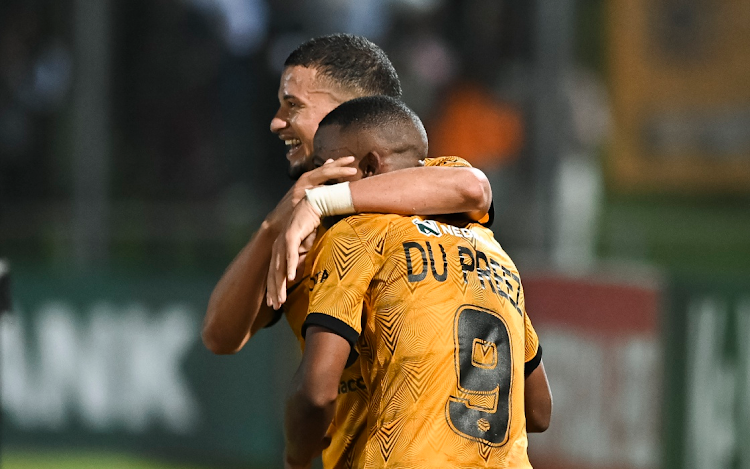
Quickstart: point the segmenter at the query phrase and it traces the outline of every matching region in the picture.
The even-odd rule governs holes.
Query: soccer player
[[[551,414],[551,398],[537,336],[525,310],[523,290],[517,268],[488,230],[479,224],[416,216],[366,214],[347,217],[328,230],[310,253],[313,259],[309,313],[302,326],[306,347],[287,402],[285,464],[290,468],[308,468],[312,457],[325,445],[324,437],[336,405],[340,376],[353,356],[358,354],[363,380],[370,395],[365,437],[358,440],[351,466],[368,468],[485,467],[530,468],[527,453],[527,431],[545,431]],[[349,179],[379,174],[394,168],[414,166],[427,152],[426,134],[417,116],[397,100],[381,96],[360,98],[342,104],[323,119],[314,139],[314,158],[319,162],[354,154],[357,174]],[[320,210],[314,188],[294,211]],[[269,290],[269,296],[276,305],[279,293]]]
[[[209,301],[201,336],[207,348],[218,354],[237,353],[252,335],[275,318],[273,309],[265,305],[266,278],[273,242],[289,218],[293,208],[305,194],[305,190],[322,184],[329,180],[352,175],[351,160],[342,160],[313,169],[312,158],[313,137],[319,122],[327,113],[343,102],[356,97],[381,94],[399,98],[401,89],[396,71],[383,51],[365,38],[344,34],[337,34],[313,39],[302,44],[288,56],[282,73],[278,95],[280,106],[271,123],[271,130],[287,143],[290,176],[297,180],[273,211],[268,214],[258,231],[232,262],[216,285]],[[477,219],[487,213],[491,200],[491,191],[486,177],[481,171],[466,167],[428,167],[408,169],[359,181],[350,185],[352,210],[359,212],[422,214],[465,213],[468,218]]]
[[[350,35],[338,34],[313,39],[302,44],[286,59],[278,94],[280,106],[271,123],[271,130],[287,143],[290,175],[298,180],[272,212],[268,214],[258,231],[232,262],[216,285],[209,301],[202,332],[204,344],[214,353],[225,354],[238,352],[251,336],[279,318],[279,314],[265,304],[266,280],[273,243],[305,191],[333,179],[345,178],[357,172],[349,166],[354,158],[345,158],[314,168],[312,162],[313,138],[320,120],[340,103],[356,97],[381,94],[398,97],[402,91],[395,70],[382,50],[366,39]],[[406,169],[353,182],[348,189],[349,211],[380,212],[411,214],[463,213],[468,218],[477,219],[487,212],[491,199],[491,192],[486,177],[478,170],[466,167],[424,167]],[[338,421],[340,432],[332,432],[332,442],[324,457],[324,467],[329,468],[343,466],[356,439],[358,421],[364,414],[361,410],[366,404],[364,386],[357,370],[342,380],[346,392],[342,392],[342,409],[349,409]],[[284,316],[301,343],[301,326],[307,311],[307,288],[298,286],[308,277],[303,276],[290,285],[289,298],[284,308]]]

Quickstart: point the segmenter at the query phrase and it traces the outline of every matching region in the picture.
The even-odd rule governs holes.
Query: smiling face
[[[312,169],[313,139],[323,117],[343,102],[354,97],[336,87],[327,78],[318,76],[317,69],[299,66],[291,66],[284,69],[281,78],[278,96],[280,107],[271,122],[270,130],[284,140],[288,150],[286,154],[289,164],[289,175],[294,179],[299,178],[303,173]]]

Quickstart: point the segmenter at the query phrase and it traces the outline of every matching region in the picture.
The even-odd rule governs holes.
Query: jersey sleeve
[[[528,314],[524,314],[525,326],[525,375],[528,376],[539,366],[542,358],[542,348],[539,342],[538,336],[529,318]]]
[[[525,346],[525,376],[529,376],[540,364],[542,357],[542,350],[537,333],[536,332],[525,308],[525,298],[522,288],[521,293],[521,297],[519,301],[519,305],[524,314]]]
[[[357,340],[362,330],[362,309],[365,294],[373,277],[379,268],[380,256],[375,256],[347,221],[343,220],[330,229],[321,240],[321,249],[314,262],[311,277],[312,286],[310,294],[309,312],[302,327],[303,338],[307,328],[312,325],[322,326],[343,337],[353,346]]]
[[[459,167],[472,167],[470,163],[466,160],[460,157],[456,156],[439,156],[441,157],[429,158],[425,158],[424,162],[424,166],[436,166]]]
[[[473,167],[467,160],[457,156],[439,156],[441,157],[429,158],[425,158],[424,163],[424,167]],[[494,221],[494,202],[491,202],[489,210],[478,222],[479,223],[486,227],[491,227]]]

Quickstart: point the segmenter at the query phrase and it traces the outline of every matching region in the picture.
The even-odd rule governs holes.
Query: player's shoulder
[[[393,226],[399,222],[404,217],[392,214],[374,214],[369,213],[349,216],[341,220],[330,228],[326,233],[326,239],[320,242],[326,244],[345,245],[351,248],[359,246],[374,255],[381,255],[393,230]]]
[[[428,166],[432,167],[436,166],[453,167],[472,167],[470,163],[466,160],[460,157],[456,156],[438,156],[440,157],[429,158],[425,158],[424,162],[424,166]]]
[[[342,219],[333,225],[326,234],[329,239],[338,237],[355,235],[363,240],[381,236],[383,233],[387,233],[390,227],[404,217],[399,215],[391,214],[364,213],[349,216]]]
[[[396,221],[404,217],[400,215],[390,214],[366,213],[348,216],[341,221],[345,223],[354,230],[378,228],[386,228]]]
[[[470,222],[467,226],[475,233],[480,236],[489,240],[499,245],[499,241],[495,238],[494,233],[491,229],[478,222]]]

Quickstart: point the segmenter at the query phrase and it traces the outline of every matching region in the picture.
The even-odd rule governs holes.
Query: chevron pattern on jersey
[[[367,438],[365,423],[369,408],[369,401],[365,398],[366,393],[358,389],[356,395],[342,395],[337,402],[336,414],[334,418],[335,425],[332,429],[332,444],[324,453],[324,467],[337,469],[357,467],[357,455],[354,449],[358,443],[362,449]],[[300,344],[304,347],[304,341],[300,335],[301,327],[308,312],[309,294],[308,282],[304,282],[300,287],[291,291],[285,306],[285,316]],[[366,235],[373,237],[369,242],[374,253],[379,256],[383,255],[388,245],[386,239],[389,232],[374,226]],[[321,241],[326,230],[324,223],[318,229],[317,241],[308,255],[306,261],[305,276],[309,277],[313,267],[313,262],[317,258],[322,246]],[[471,166],[467,161],[457,157],[426,158],[424,166]],[[372,358],[374,352],[367,341],[361,340],[357,347],[362,357]],[[351,400],[358,396],[366,401]],[[342,268],[341,273],[349,272]],[[378,412],[377,407],[371,412]],[[359,368],[358,363],[353,366]],[[345,371],[350,372],[351,367]]]
[[[492,446],[489,445],[483,442],[478,442],[477,444],[478,452],[481,458],[486,462],[488,462],[490,458],[492,449]]]
[[[379,426],[374,436],[374,440],[377,441],[380,456],[385,463],[387,463],[395,447],[400,444],[401,438],[400,438],[403,427],[405,416],[402,416]]]
[[[348,218],[331,228],[324,241],[329,246],[315,263],[337,272],[339,280],[329,280],[316,285],[311,293],[311,310],[332,316],[361,333],[357,343],[363,377],[371,396],[367,406],[369,428],[357,445],[354,467],[373,468],[396,467],[407,469],[435,468],[504,467],[530,469],[527,455],[523,398],[524,362],[534,357],[538,344],[536,334],[524,311],[520,314],[508,300],[498,293],[492,272],[497,271],[511,279],[519,278],[517,268],[486,228],[473,224],[456,231],[439,220],[440,236],[429,230],[419,230],[410,217],[368,214]],[[457,313],[467,308],[503,319],[507,326],[512,360],[502,360],[490,343],[491,332],[482,328],[487,321],[473,323],[462,343],[454,340],[454,324]],[[508,424],[502,426],[501,445],[482,444],[482,435],[495,429],[499,418],[497,399],[508,404]],[[494,368],[513,375],[510,388],[504,386],[503,397],[496,390]],[[461,369],[480,381],[466,380],[461,393],[457,384]],[[447,414],[450,401],[455,406],[456,399],[469,410]],[[513,297],[523,298],[522,288],[513,281]],[[348,296],[355,291],[361,300]],[[408,266],[405,249],[410,249]]]
[[[401,334],[402,324],[400,318],[403,313],[404,304],[395,304],[392,308],[382,310],[382,314],[377,315],[375,319],[378,329],[381,334],[381,338],[390,356],[394,355]]]
[[[405,360],[400,363],[401,376],[403,380],[403,389],[407,390],[410,394],[411,402],[416,403],[425,392],[426,387],[430,384],[432,375],[431,370],[424,368],[418,360]]]
[[[384,251],[385,245],[385,236],[383,236],[379,238],[375,244],[374,249],[375,253],[382,256]]]
[[[343,279],[352,269],[356,262],[356,257],[351,255],[356,251],[357,247],[355,244],[348,242],[351,240],[345,239],[341,242],[334,245],[333,254],[333,259],[338,278]]]

